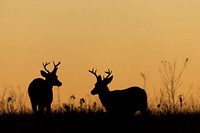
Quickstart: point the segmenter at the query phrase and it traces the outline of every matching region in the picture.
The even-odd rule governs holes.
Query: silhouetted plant
[[[86,103],[84,98],[80,98],[79,105],[80,103],[79,108],[81,112],[86,111],[85,108],[86,110],[86,105],[85,107]]]
[[[166,60],[161,62],[162,64],[162,68],[159,69],[160,75],[161,73],[162,82],[162,86],[163,86],[160,91],[161,96],[160,103],[158,104],[163,104],[163,102],[169,103],[167,104],[167,108],[175,110],[176,104],[176,99],[178,99],[177,93],[177,89],[182,85],[181,78],[185,69],[189,62],[189,60],[190,59],[186,58],[182,67],[178,73],[177,69],[177,65],[176,61],[173,63],[168,62],[170,61],[166,61]],[[167,98],[167,102],[163,100],[165,100],[165,98]],[[181,103],[182,101],[182,100],[180,101]],[[179,99],[180,100],[180,96]]]
[[[74,110],[74,106],[75,102],[74,102],[76,98],[74,95],[71,95],[70,98],[70,102],[69,102],[71,110]]]
[[[62,104],[62,105],[66,112],[70,112],[71,110],[69,105],[65,103]]]
[[[140,74],[143,79],[143,88],[146,89],[147,79],[147,75],[148,74],[144,73],[141,72]]]
[[[10,113],[12,113],[16,111],[15,108],[16,97],[16,93],[13,91],[11,91],[8,98],[7,99],[7,111]]]
[[[97,109],[97,103],[95,101],[92,106],[92,109],[95,113]]]

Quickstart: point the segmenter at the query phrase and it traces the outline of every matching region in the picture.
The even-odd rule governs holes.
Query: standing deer
[[[51,63],[49,62],[50,63],[45,62],[47,63],[42,63],[45,71],[42,70],[40,71],[41,75],[46,79],[38,78],[34,79],[30,84],[28,88],[28,92],[30,99],[32,107],[34,113],[40,113],[38,114],[44,113],[45,108],[48,114],[49,113],[51,112],[51,104],[53,100],[53,92],[52,90],[53,86],[58,86],[58,87],[62,85],[62,84],[58,79],[57,75],[56,74],[58,67],[58,65],[62,62],[58,62],[56,65],[53,61],[54,67],[54,68],[52,72],[50,72],[46,67]]]
[[[112,72],[108,69],[109,70],[105,72],[107,75],[108,76],[102,79],[101,75],[98,76],[96,73],[98,71],[93,69],[88,71],[93,74],[97,79],[97,81],[94,88],[91,92],[92,95],[98,94],[99,97],[101,102],[109,114],[115,114],[123,116],[133,115],[134,115],[136,111],[140,111],[142,114],[146,114],[147,110],[147,95],[144,89],[142,89],[138,87],[132,87],[122,90],[118,90],[110,91],[108,87],[108,84],[112,81],[113,77],[114,76],[110,76]]]

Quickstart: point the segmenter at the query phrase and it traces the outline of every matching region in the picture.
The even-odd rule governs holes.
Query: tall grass
[[[22,92],[21,93],[20,87],[18,87],[15,89],[12,87],[6,87],[3,92],[0,102],[0,114],[7,114],[18,113],[18,114],[30,112],[30,108],[28,106],[27,108],[26,102],[27,104],[27,99],[26,95]]]
[[[187,96],[187,97],[177,93],[182,84],[182,76],[186,68],[189,63],[189,59],[187,58],[183,61],[183,65],[179,68],[177,68],[177,62],[175,61],[171,63],[172,62],[166,61],[167,60],[161,62],[162,66],[159,70],[159,72],[161,76],[161,81],[160,94],[159,96],[155,96],[153,99],[149,100],[149,109],[151,110],[152,114],[159,115],[164,114],[191,113],[195,113],[200,112],[200,104],[197,99],[195,99],[191,96]],[[21,92],[20,87],[14,88],[14,89],[11,87],[7,87],[2,94],[2,96],[0,100],[0,114],[7,114],[16,113],[20,114],[27,113],[32,113],[31,107],[27,107],[27,99],[29,102],[29,100],[25,94]],[[92,113],[105,112],[105,110],[103,106],[102,105],[95,102],[91,103],[87,103],[87,100],[84,98],[77,99],[75,95],[71,95],[69,98],[69,102],[68,103],[64,103],[52,106],[52,109],[54,113],[64,113],[62,112],[68,113],[72,112],[81,113]],[[144,83],[144,85],[145,90],[147,86],[147,76],[145,73],[141,73]],[[75,105],[75,102],[76,104],[78,99],[78,101],[79,105]],[[189,88],[190,89],[193,87]]]
[[[152,103],[150,103],[151,109],[154,114],[184,114],[199,113],[200,111],[200,104],[198,99],[193,97],[192,95],[188,95],[189,91],[191,91],[192,87],[192,86],[189,87],[187,92],[185,94],[187,95],[184,95],[180,94],[178,90],[180,89],[182,84],[183,84],[182,79],[184,72],[189,63],[189,59],[187,58],[186,58],[183,63],[183,64],[180,68],[176,67],[178,66],[176,61],[172,62],[168,61],[161,61],[162,66],[159,70],[159,72],[161,76],[161,81],[160,94],[159,96],[155,96],[153,100],[150,100],[154,102]],[[145,77],[143,73],[142,77]],[[145,78],[144,78],[145,80],[147,79]]]
[[[153,115],[177,114],[183,114],[200,113],[200,104],[197,99],[193,98],[192,96],[188,99],[183,98],[185,97],[180,96],[175,99],[178,102],[174,104],[173,105],[168,102],[168,98],[162,95],[159,97],[155,97],[155,100],[150,100],[154,102],[148,102],[149,108],[150,110]],[[68,103],[62,103],[61,106],[57,104],[53,105],[52,108],[52,112],[55,113],[83,113],[87,114],[92,113],[106,113],[105,109],[100,103],[94,102],[89,104],[85,99],[85,98],[76,99],[73,95],[68,98],[72,100],[72,101]],[[21,94],[18,96],[12,96],[14,95],[18,95],[12,91],[11,95],[4,95],[0,102],[0,115],[19,114],[31,114],[33,113],[31,108],[26,105],[25,98],[23,94]],[[78,102],[75,100],[78,100],[80,104],[76,105],[74,104]],[[5,91],[7,90],[6,88]]]
[[[13,96],[13,91],[10,95],[5,95],[2,99],[1,111],[0,116],[0,130],[4,130],[7,132],[35,132],[49,132],[47,133],[56,132],[69,132],[78,133],[82,132],[91,133],[113,132],[118,133],[125,132],[123,133],[144,132],[164,133],[171,132],[180,132],[182,133],[200,131],[200,129],[196,128],[200,123],[200,107],[198,103],[194,102],[196,100],[192,98],[186,101],[184,99],[182,102],[182,106],[180,106],[180,103],[175,105],[173,108],[169,106],[168,99],[165,99],[165,97],[159,97],[159,99],[162,99],[162,104],[158,104],[158,102],[153,103],[149,103],[149,108],[152,112],[148,118],[144,119],[139,115],[127,122],[123,119],[116,117],[110,117],[106,112],[103,106],[95,102],[90,104],[83,98],[78,99],[73,95],[69,97],[70,101],[67,103],[59,104],[52,106],[52,113],[50,117],[45,117],[41,118],[35,117],[31,109],[23,104],[24,96]],[[75,105],[76,102],[79,102],[79,105]],[[8,92],[8,89],[4,90]]]

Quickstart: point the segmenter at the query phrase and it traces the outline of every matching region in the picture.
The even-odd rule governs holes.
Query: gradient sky
[[[162,60],[176,61],[181,66],[186,58],[190,58],[190,62],[183,76],[183,84],[182,88],[183,92],[193,83],[193,89],[199,90],[200,84],[200,51],[200,0],[194,0],[132,0],[56,0],[0,0],[0,56],[1,60],[0,75],[0,92],[4,92],[5,88],[9,88],[18,91],[18,86],[22,92],[27,93],[27,89],[30,82],[36,77],[40,77],[40,71],[42,69],[42,62],[51,61],[61,61],[58,71],[58,75],[63,84],[60,88],[60,94],[62,102],[68,102],[69,96],[74,95],[78,97],[87,97],[94,85],[96,81],[95,77],[88,72],[88,69],[97,68],[99,74],[103,74],[104,70],[110,68],[113,72],[114,78],[110,86],[111,90],[129,87],[134,85],[143,86],[143,80],[140,74],[142,72],[148,74],[147,90],[149,94],[160,88],[160,83],[161,79],[158,69],[160,68]],[[54,100],[56,101],[57,97],[56,93],[57,89],[54,89],[56,95]],[[50,64],[49,69],[53,68]],[[0,96],[4,95],[0,93]]]

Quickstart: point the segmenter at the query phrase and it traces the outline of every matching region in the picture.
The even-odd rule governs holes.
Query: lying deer
[[[105,108],[107,112],[111,114],[124,115],[130,115],[135,114],[136,111],[140,111],[142,114],[146,114],[147,112],[147,95],[144,89],[142,89],[138,87],[132,87],[122,90],[118,90],[110,91],[108,87],[108,84],[112,81],[113,77],[114,76],[110,76],[112,72],[108,69],[109,70],[105,72],[107,75],[108,76],[102,79],[101,75],[97,75],[97,70],[91,69],[93,70],[89,70],[89,72],[96,76],[97,81],[94,88],[91,92],[92,95],[98,94],[99,97],[101,102]]]

